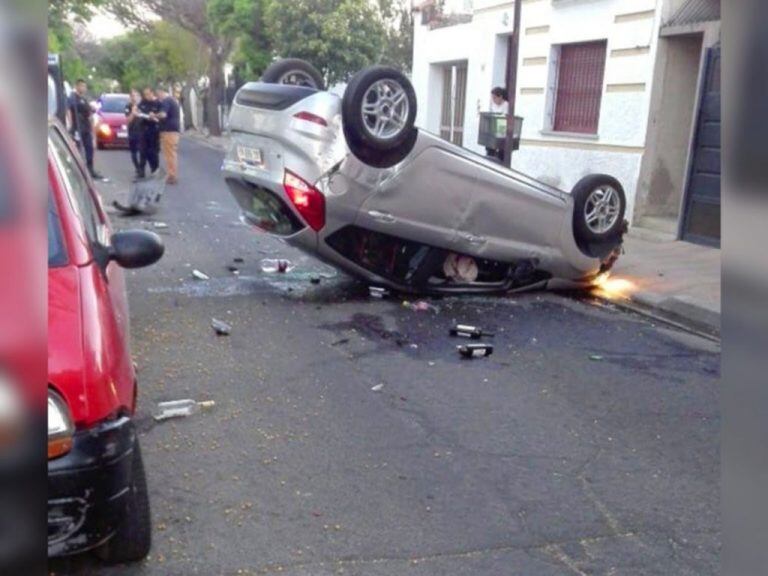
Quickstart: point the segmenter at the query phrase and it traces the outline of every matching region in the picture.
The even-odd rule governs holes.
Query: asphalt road
[[[364,287],[279,242],[243,226],[219,174],[222,152],[185,139],[180,146],[181,184],[168,189],[161,212],[152,218],[112,218],[116,228],[147,227],[160,220],[168,251],[159,265],[129,274],[134,350],[141,378],[138,419],[153,507],[154,543],[150,559],[138,566],[107,568],[87,556],[52,563],[52,574],[195,575],[282,574],[294,576],[369,575],[425,576],[712,575],[719,573],[719,348],[714,344],[584,300],[544,292],[501,298],[452,298],[432,302],[440,312],[413,312],[396,301],[370,300]],[[460,361],[447,329],[456,321],[495,331],[495,354],[486,360]],[[114,181],[101,186],[107,202],[124,195],[130,170],[127,152],[111,151],[97,154],[97,165]],[[186,398],[216,401],[216,406],[185,419],[155,423],[149,412],[158,401]],[[298,267],[288,275],[262,274],[258,261],[272,255],[290,258]],[[209,326],[213,317],[233,324],[231,337],[217,337]],[[238,278],[225,268],[237,257],[245,260]],[[193,268],[212,276],[208,282],[191,279]],[[311,274],[323,275],[319,286],[308,282]]]

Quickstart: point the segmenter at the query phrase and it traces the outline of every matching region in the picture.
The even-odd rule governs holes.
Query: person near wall
[[[507,93],[505,89],[501,87],[494,87],[491,92],[491,98],[489,110],[491,113],[503,115],[507,116],[509,113],[509,105],[507,97]],[[502,144],[499,148],[486,148],[486,152],[488,156],[496,158],[502,161],[504,160],[505,150]]]
[[[91,176],[95,179],[100,180],[104,178],[94,169],[94,149],[93,126],[93,110],[86,96],[87,92],[87,82],[83,79],[78,79],[75,84],[75,88],[70,95],[68,105],[72,119],[71,134],[81,149],[85,156],[87,168]]]
[[[143,122],[139,116],[139,111],[138,106],[141,100],[141,93],[135,88],[130,91],[129,101],[126,105],[125,109],[126,121],[128,128],[128,141],[131,158],[137,177],[140,173],[140,149],[142,134]]]
[[[164,86],[160,86],[157,91],[160,103],[160,112],[158,116],[160,119],[160,145],[163,155],[166,167],[167,175],[167,183],[172,185],[178,183],[178,145],[180,134],[180,108],[178,103]]]
[[[149,163],[150,172],[154,174],[159,166],[159,125],[160,103],[151,87],[145,87],[142,92],[142,98],[137,107],[137,116],[142,120],[139,144],[139,165],[136,178],[144,178],[146,174],[146,167]]]

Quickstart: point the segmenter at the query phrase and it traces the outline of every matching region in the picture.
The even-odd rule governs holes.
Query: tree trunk
[[[210,53],[208,75],[210,83],[207,101],[207,118],[208,128],[211,135],[216,136],[222,135],[221,125],[219,119],[219,107],[221,103],[224,86],[224,58],[221,57],[216,49],[212,47]]]

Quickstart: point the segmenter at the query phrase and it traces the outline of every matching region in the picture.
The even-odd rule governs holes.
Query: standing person
[[[142,98],[137,107],[138,111],[137,115],[142,121],[141,130],[141,134],[139,142],[139,165],[137,173],[137,178],[144,178],[146,175],[146,165],[149,164],[151,174],[155,173],[159,166],[159,122],[160,104],[156,97],[154,91],[149,87],[145,87],[142,92]]]
[[[160,112],[158,116],[160,120],[159,131],[160,129],[160,144],[163,154],[165,162],[167,174],[167,183],[173,185],[178,182],[178,145],[180,134],[180,110],[178,102],[172,97],[164,86],[160,86],[157,90],[160,103]]]
[[[125,110],[126,120],[128,128],[128,136],[129,148],[132,162],[134,166],[137,178],[140,173],[140,149],[143,126],[143,121],[139,116],[139,111],[138,106],[141,100],[141,93],[135,88],[130,90],[129,102],[126,105]]]
[[[491,92],[490,112],[496,114],[508,116],[509,112],[509,105],[507,99],[507,93],[505,89],[501,87],[494,87]],[[498,159],[503,162],[505,154],[505,148],[503,144],[498,148],[486,148],[487,155]]]
[[[70,109],[72,121],[71,133],[80,146],[85,156],[87,168],[91,176],[95,179],[102,180],[103,176],[94,170],[94,162],[93,123],[93,111],[86,97],[87,89],[87,82],[83,79],[78,79],[75,84],[75,88],[70,95],[68,103],[68,108]]]

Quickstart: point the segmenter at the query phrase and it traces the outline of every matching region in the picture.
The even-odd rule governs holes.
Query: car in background
[[[128,129],[126,120],[125,109],[129,101],[129,94],[112,93],[101,96],[96,114],[96,141],[99,149],[110,148],[128,148]]]
[[[144,267],[158,261],[165,249],[158,235],[144,230],[113,232],[97,192],[73,141],[59,120],[49,116],[47,140],[48,210],[48,376],[47,380],[48,462],[47,518],[48,522],[48,557],[68,555],[93,549],[107,564],[137,561],[147,557],[151,543],[150,509],[145,475],[134,419],[137,397],[137,378],[129,343],[129,321],[123,268]]]

